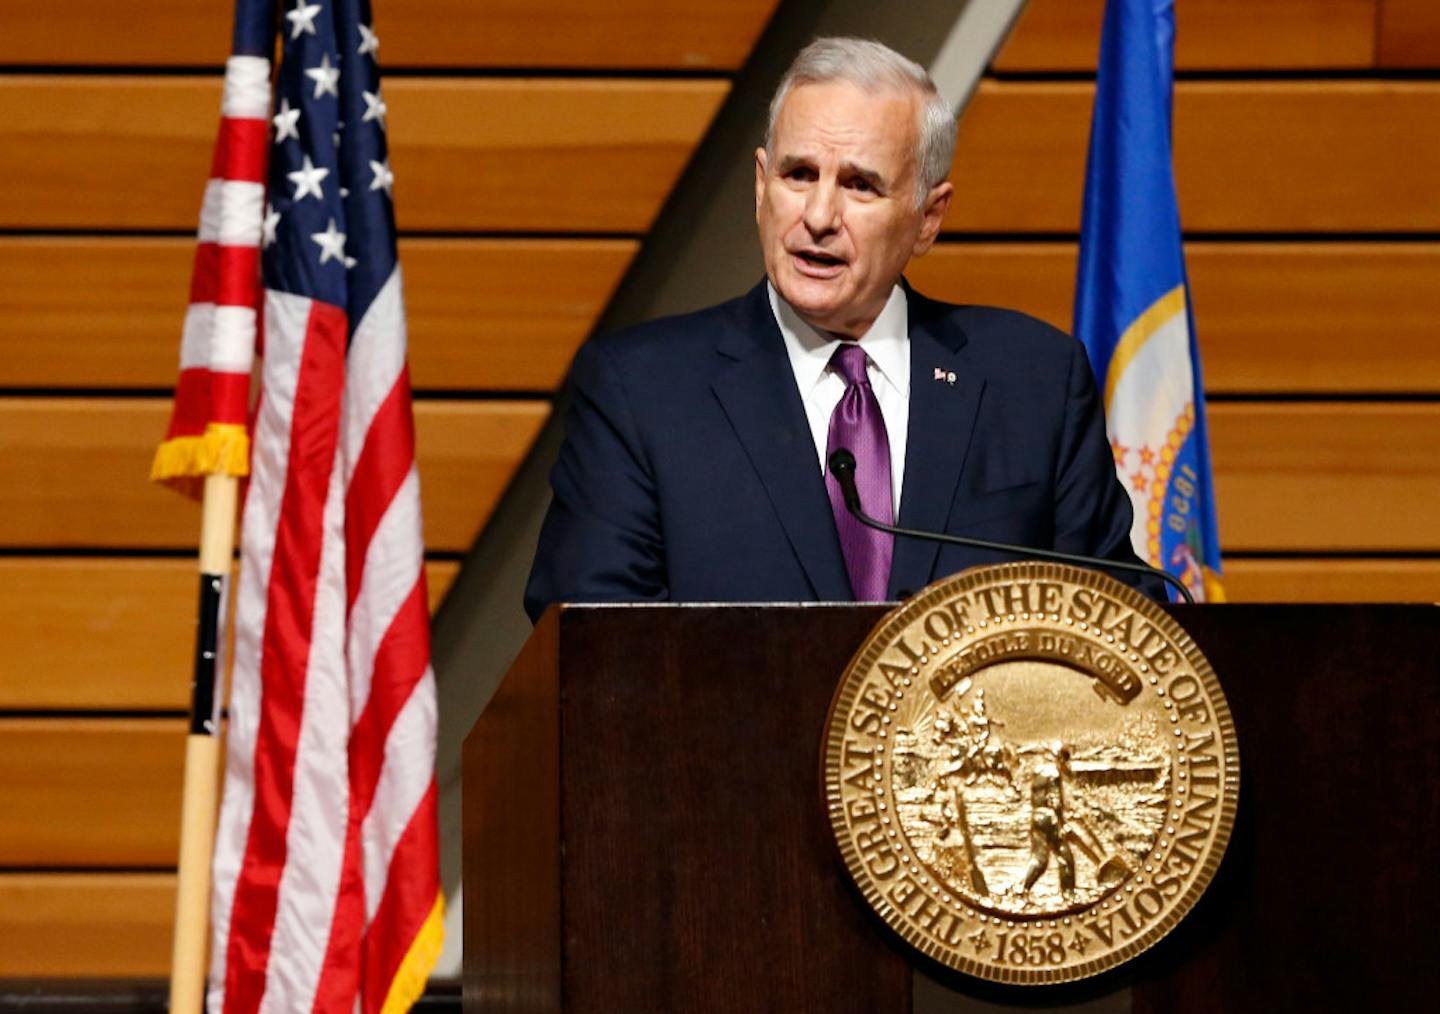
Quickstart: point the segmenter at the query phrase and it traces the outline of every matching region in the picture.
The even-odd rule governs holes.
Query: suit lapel
[[[909,289],[910,317],[910,395],[907,444],[899,525],[938,533],[944,529],[970,445],[984,383],[965,354],[966,336],[937,305]],[[897,537],[889,587],[890,598],[898,598],[900,592],[915,592],[931,580],[939,545],[929,540]],[[946,379],[937,379],[937,371],[943,371]],[[947,378],[952,372],[956,378],[952,385]]]
[[[717,347],[722,362],[712,383],[713,390],[756,471],[785,532],[818,599],[844,601],[853,598],[812,437],[781,335],[770,308],[763,281],[742,300],[739,326],[724,335]]]

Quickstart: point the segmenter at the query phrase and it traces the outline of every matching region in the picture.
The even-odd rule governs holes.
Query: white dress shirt
[[[879,315],[858,342],[867,355],[867,373],[880,408],[887,435],[891,461],[892,500],[895,522],[899,516],[907,433],[910,372],[910,347],[908,335],[908,308],[905,290],[897,284]],[[767,281],[769,303],[786,345],[789,360],[812,434],[819,466],[823,475],[831,417],[847,387],[844,377],[829,367],[831,356],[843,340],[808,325],[779,295]]]

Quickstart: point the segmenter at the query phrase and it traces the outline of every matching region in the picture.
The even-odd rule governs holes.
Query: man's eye
[[[868,180],[856,177],[848,181],[848,186],[852,189],[864,193],[871,193],[875,192],[875,186]]]
[[[794,181],[807,182],[813,181],[816,177],[814,170],[807,167],[794,167],[784,174],[785,179]]]

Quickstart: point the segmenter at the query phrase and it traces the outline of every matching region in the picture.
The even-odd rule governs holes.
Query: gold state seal
[[[844,863],[874,910],[911,945],[954,969],[990,980],[1030,985],[1092,976],[1129,959],[1157,941],[1184,916],[1209,883],[1228,842],[1239,788],[1239,755],[1229,709],[1210,665],[1182,629],[1157,604],[1099,573],[1048,564],[1024,563],[975,569],[929,588],[882,619],[853,659],[832,702],[825,739],[824,776],[828,812]]]

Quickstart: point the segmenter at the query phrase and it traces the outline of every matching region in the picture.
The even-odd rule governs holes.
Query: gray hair
[[[916,157],[919,179],[916,198],[917,207],[922,205],[929,191],[949,176],[956,141],[957,117],[923,67],[878,41],[849,37],[821,37],[802,49],[782,78],[770,103],[765,138],[767,157],[772,156],[775,126],[783,103],[793,89],[799,85],[846,81],[867,93],[889,90],[914,92],[921,100]]]

